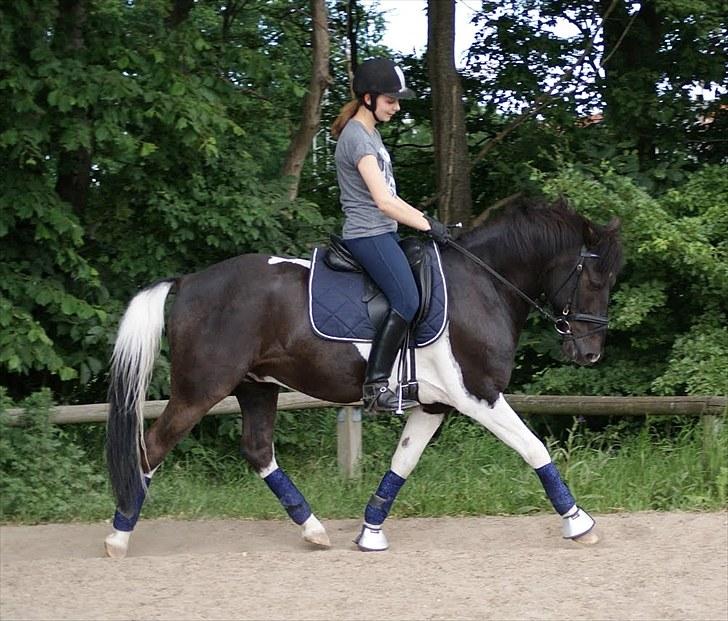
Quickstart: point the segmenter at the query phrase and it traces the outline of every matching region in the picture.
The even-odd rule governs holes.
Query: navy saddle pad
[[[328,248],[318,247],[313,250],[309,284],[309,316],[313,330],[319,336],[326,339],[353,342],[371,342],[375,334],[375,328],[369,317],[364,299],[367,293],[365,278],[362,273],[331,270],[322,259]],[[430,256],[430,264],[432,272],[432,293],[428,313],[416,326],[414,332],[415,347],[423,347],[432,343],[441,335],[444,330],[447,318],[447,291],[438,248],[434,242],[428,242],[425,250]]]

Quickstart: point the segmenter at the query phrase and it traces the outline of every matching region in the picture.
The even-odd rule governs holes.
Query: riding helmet
[[[392,60],[385,58],[373,58],[365,61],[356,68],[353,81],[353,90],[356,96],[361,97],[366,93],[375,94],[380,94],[399,99],[410,99],[415,97],[415,93],[406,86],[403,71]]]

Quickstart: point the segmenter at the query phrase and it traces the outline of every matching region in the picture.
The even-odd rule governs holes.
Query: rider
[[[447,244],[450,238],[447,227],[442,223],[424,214],[398,196],[389,155],[376,128],[377,123],[388,122],[400,108],[399,100],[413,98],[415,93],[406,87],[403,71],[389,58],[373,58],[362,63],[355,71],[353,82],[354,99],[342,108],[332,127],[332,135],[338,139],[335,156],[340,198],[345,218],[342,237],[347,248],[383,292],[390,304],[390,311],[374,336],[368,361],[363,388],[363,404],[366,411],[390,411],[399,409],[399,399],[387,385],[395,359],[419,304],[419,293],[410,267],[404,253],[398,244],[398,222],[424,232],[439,243]],[[402,400],[402,410],[416,406],[416,401]]]

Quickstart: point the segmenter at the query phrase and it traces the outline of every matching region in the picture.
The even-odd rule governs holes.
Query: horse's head
[[[607,330],[607,311],[610,293],[622,264],[622,247],[618,234],[620,223],[616,218],[605,226],[596,225],[584,219],[581,247],[573,247],[556,257],[549,269],[547,294],[557,317],[555,327],[563,338],[562,351],[571,360],[581,365],[594,364],[601,358]]]

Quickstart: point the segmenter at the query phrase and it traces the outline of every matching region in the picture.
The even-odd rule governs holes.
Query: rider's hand
[[[430,225],[430,229],[424,233],[434,240],[439,244],[446,246],[452,239],[447,226],[443,223],[432,217],[425,214],[424,216]]]

